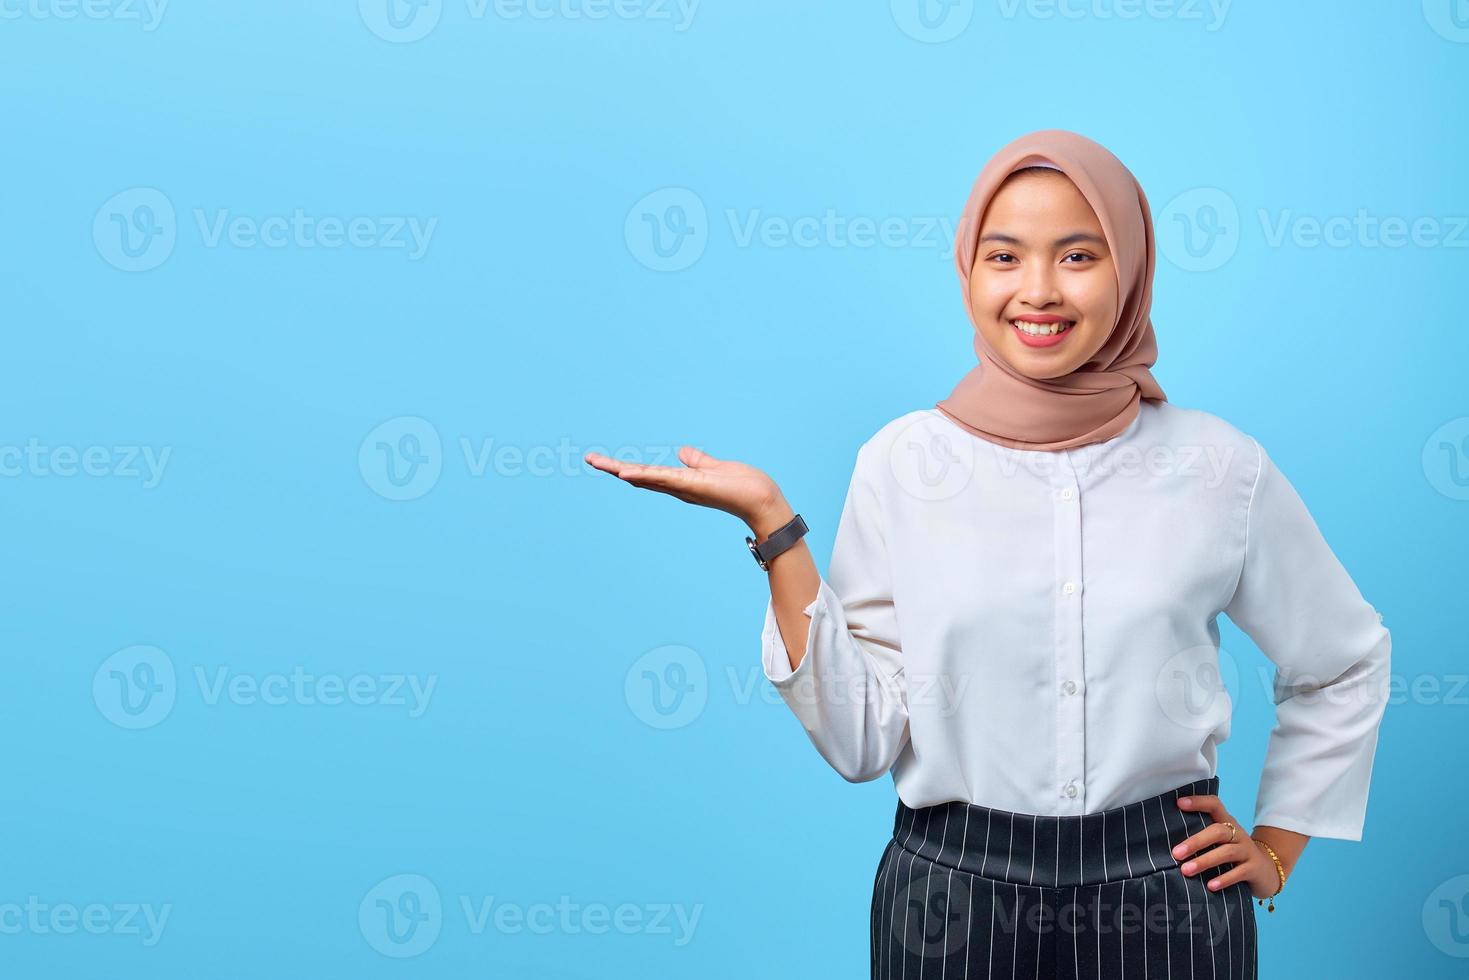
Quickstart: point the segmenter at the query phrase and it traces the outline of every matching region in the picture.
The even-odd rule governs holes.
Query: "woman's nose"
[[[1031,262],[1025,271],[1021,286],[1020,298],[1033,306],[1041,307],[1061,300],[1055,272],[1047,262]]]

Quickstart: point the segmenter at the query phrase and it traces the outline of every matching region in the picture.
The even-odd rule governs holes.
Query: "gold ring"
[[[1237,833],[1237,828],[1234,824],[1230,822],[1226,822],[1231,828],[1231,835],[1227,843],[1232,843],[1234,840]]]

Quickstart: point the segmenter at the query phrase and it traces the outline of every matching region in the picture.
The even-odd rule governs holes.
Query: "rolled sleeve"
[[[887,552],[883,538],[878,488],[868,474],[867,445],[860,449],[834,540],[828,575],[820,579],[816,598],[803,610],[810,619],[805,652],[799,666],[793,670],[775,616],[773,599],[767,601],[762,640],[762,658],[765,675],[800,722],[822,757],[849,782],[874,780],[890,769],[908,739],[908,717],[896,612]]]
[[[1328,545],[1297,492],[1256,441],[1259,463],[1248,506],[1243,559],[1235,592],[1224,611],[1276,666],[1273,697],[1277,719],[1270,736],[1257,795],[1254,823],[1279,827],[1315,837],[1361,840],[1380,724],[1388,700],[1391,641],[1389,632]]]

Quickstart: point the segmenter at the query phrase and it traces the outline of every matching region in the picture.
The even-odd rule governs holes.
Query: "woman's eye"
[[[1068,254],[1065,258],[1069,259],[1074,257],[1084,259],[1090,259],[1091,257],[1085,253],[1075,252]]]
[[[1000,253],[991,257],[996,260],[1004,258],[1013,258],[1013,256],[1008,253]]]

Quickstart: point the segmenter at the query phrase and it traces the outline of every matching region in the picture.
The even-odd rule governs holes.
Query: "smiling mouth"
[[[1010,325],[1022,333],[1034,337],[1044,337],[1053,336],[1064,332],[1075,326],[1075,321],[1063,321],[1055,323],[1038,323],[1022,320],[1010,320]]]

